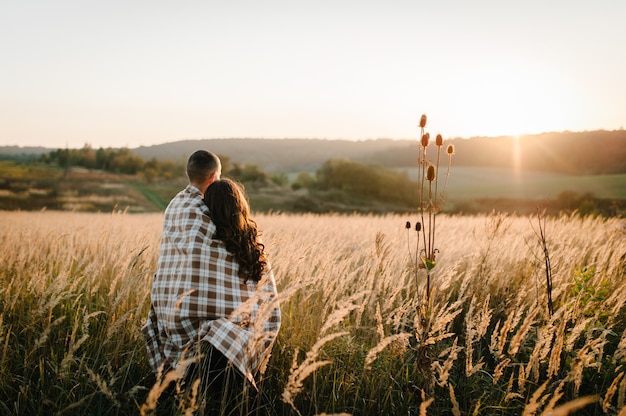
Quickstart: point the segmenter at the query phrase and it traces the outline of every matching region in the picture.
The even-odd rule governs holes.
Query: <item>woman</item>
[[[204,193],[204,201],[207,206],[216,230],[212,238],[207,240],[201,255],[201,267],[208,271],[205,285],[201,285],[188,297],[197,297],[196,305],[201,305],[202,312],[208,319],[200,323],[200,342],[188,350],[199,351],[202,358],[199,365],[191,367],[186,376],[189,385],[199,378],[203,389],[210,394],[230,395],[238,405],[250,402],[241,398],[242,375],[256,387],[255,375],[263,371],[280,326],[281,318],[275,282],[263,244],[260,239],[257,224],[250,216],[250,209],[242,187],[232,180],[224,178],[211,184]],[[239,371],[227,372],[232,366]]]

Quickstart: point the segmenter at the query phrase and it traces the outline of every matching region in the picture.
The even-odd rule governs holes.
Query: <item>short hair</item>
[[[205,150],[197,150],[189,158],[187,163],[186,170],[190,182],[202,182],[207,179],[213,174],[219,171],[221,167],[220,159],[214,154]]]

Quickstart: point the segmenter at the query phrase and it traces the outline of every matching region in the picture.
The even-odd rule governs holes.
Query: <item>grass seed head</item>
[[[441,147],[443,144],[443,139],[441,134],[437,134],[436,139],[436,146]]]
[[[454,145],[450,144],[449,146],[448,144],[447,150],[447,154],[449,155],[453,155],[455,152]]]
[[[421,143],[422,147],[426,148],[428,146],[430,137],[429,133],[425,133],[422,137],[421,139]]]

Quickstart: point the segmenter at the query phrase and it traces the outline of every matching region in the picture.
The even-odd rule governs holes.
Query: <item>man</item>
[[[190,285],[199,280],[198,255],[206,241],[212,237],[215,232],[215,226],[211,221],[208,210],[203,201],[204,193],[210,184],[219,179],[221,175],[221,162],[217,156],[207,151],[198,150],[189,157],[186,168],[186,173],[189,184],[172,199],[165,211],[158,265],[154,278],[151,294],[151,307],[147,322],[142,329],[147,342],[148,358],[153,371],[157,374],[163,374],[177,365],[185,348],[196,336],[195,323],[180,319],[178,304]]]

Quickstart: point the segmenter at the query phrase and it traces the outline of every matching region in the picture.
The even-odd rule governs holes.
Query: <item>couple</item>
[[[147,323],[141,328],[147,343],[149,363],[161,384],[175,378],[189,386],[200,381],[200,388],[208,392],[221,392],[229,369],[234,366],[236,376],[243,376],[254,385],[254,375],[263,372],[281,323],[281,317],[274,277],[259,236],[256,223],[250,216],[248,203],[241,187],[230,179],[221,179],[221,161],[212,153],[201,150],[190,155],[186,169],[189,185],[172,199],[165,212],[159,260],[151,292],[151,306]]]

